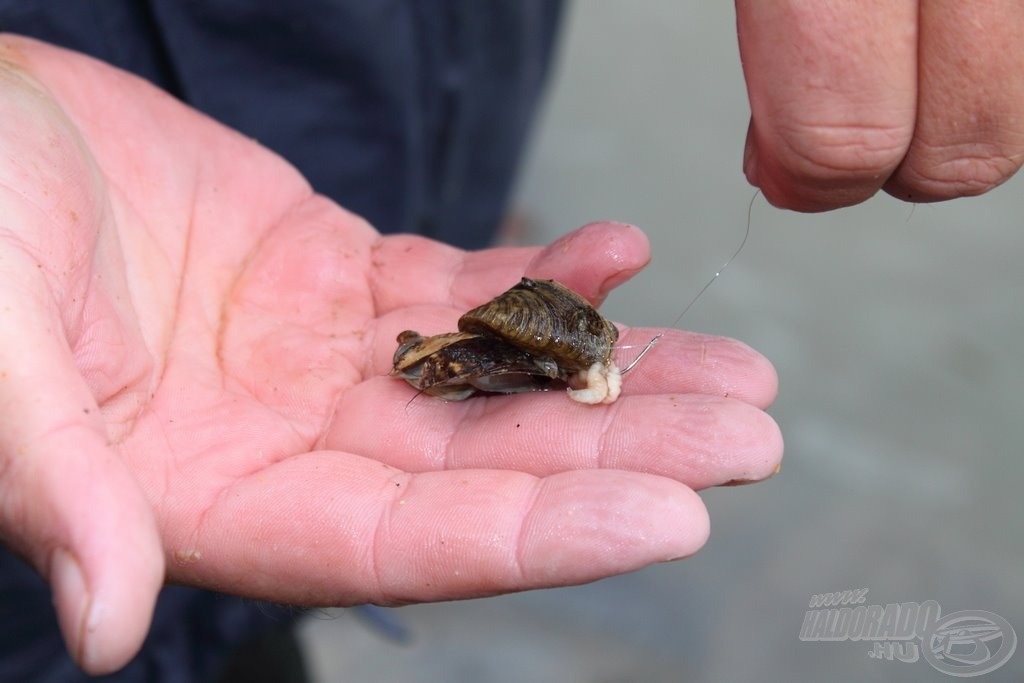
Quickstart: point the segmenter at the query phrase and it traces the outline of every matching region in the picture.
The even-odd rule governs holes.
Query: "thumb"
[[[81,376],[64,339],[60,318],[33,296],[13,297],[14,286],[0,284],[0,338],[5,340],[0,346],[0,536],[12,549],[26,557],[51,584],[56,611],[65,642],[76,663],[93,675],[120,669],[138,650],[147,632],[164,571],[164,559],[152,511],[139,485],[109,444],[97,404]]]

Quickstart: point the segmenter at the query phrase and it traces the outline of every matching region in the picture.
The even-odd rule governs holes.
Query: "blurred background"
[[[697,557],[584,586],[474,601],[408,607],[389,612],[412,633],[409,645],[396,645],[368,627],[351,611],[323,611],[306,622],[302,634],[319,681],[524,681],[913,681],[952,680],[924,663],[873,660],[866,642],[800,642],[798,635],[812,594],[869,587],[866,604],[936,600],[944,613],[972,609],[996,612],[1024,636],[1024,508],[1019,490],[1024,479],[1021,341],[1024,337],[1024,175],[983,197],[914,207],[882,195],[858,207],[813,216],[782,212],[756,201],[748,246],[680,323],[685,328],[740,338],[773,360],[780,376],[780,396],[771,410],[787,441],[782,473],[764,484],[703,492],[712,519],[712,539]],[[523,242],[545,243],[592,219],[616,219],[640,225],[651,238],[654,260],[649,268],[613,295],[601,311],[629,325],[668,325],[739,244],[753,192],[740,172],[748,109],[738,55],[731,2],[585,0],[571,5],[552,84],[514,203]],[[983,680],[1024,679],[1024,646],[1010,661]]]

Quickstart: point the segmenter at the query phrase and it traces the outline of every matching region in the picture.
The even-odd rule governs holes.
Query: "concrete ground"
[[[781,393],[771,412],[782,428],[788,446],[781,474],[765,484],[704,492],[712,517],[712,539],[697,557],[584,586],[469,602],[416,606],[393,611],[413,635],[410,645],[392,645],[346,611],[324,612],[302,631],[319,681],[572,682],[652,681],[951,680],[923,661],[908,663],[871,659],[867,642],[803,642],[797,637],[813,593],[869,587],[866,604],[937,600],[943,611],[986,610],[1002,615],[1024,638],[1024,516],[1019,489],[1024,481],[1021,341],[1024,337],[1024,176],[981,198],[913,207],[883,196],[857,207],[821,215],[798,215],[756,203],[748,247],[683,320],[683,327],[740,338],[771,358],[780,372]],[[581,0],[572,8],[558,71],[518,194],[517,209],[529,219],[530,241],[545,242],[589,220],[611,218],[636,223],[649,233],[656,255],[651,267],[609,299],[603,312],[628,324],[667,325],[739,243],[752,193],[739,170],[748,111],[735,41],[731,2]],[[1024,679],[1024,654],[1018,653],[984,681]]]

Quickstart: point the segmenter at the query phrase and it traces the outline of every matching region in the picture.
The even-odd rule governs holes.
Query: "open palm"
[[[446,402],[415,394],[405,383],[386,377],[398,330],[412,328],[428,334],[450,330],[461,312],[501,292],[524,275],[558,278],[596,303],[648,261],[647,241],[637,229],[615,224],[593,224],[544,249],[499,249],[470,253],[412,236],[382,237],[361,220],[314,193],[295,170],[259,145],[209,120],[135,78],[78,55],[8,36],[0,41],[0,323],[0,534],[50,579],[65,636],[79,661],[93,672],[114,669],[134,653],[147,629],[155,593],[165,580],[295,604],[393,603],[456,598],[587,581],[696,552],[708,535],[707,513],[693,489],[769,476],[778,466],[782,445],[775,424],[760,410],[774,398],[775,374],[766,360],[736,341],[671,331],[626,380],[622,399],[609,407],[582,406],[558,392]],[[624,331],[621,344],[643,344],[651,330]]]

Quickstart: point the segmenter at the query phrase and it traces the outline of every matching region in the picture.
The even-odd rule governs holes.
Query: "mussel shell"
[[[405,330],[397,336],[398,345],[393,356],[393,368],[390,375],[406,378],[408,374],[419,374],[419,366],[432,355],[459,341],[475,338],[477,335],[465,333],[446,333],[426,337],[413,330]]]
[[[594,362],[609,363],[614,345],[618,338],[617,328],[594,309],[585,299],[566,287],[552,280],[537,280],[523,278],[520,283],[494,299],[464,314],[459,320],[458,327],[461,332],[497,337],[530,354],[553,359],[565,375],[589,368]]]
[[[391,375],[405,379],[410,385],[428,394],[449,400],[462,400],[480,391],[490,393],[515,393],[547,389],[555,381],[566,381],[569,374],[549,358],[535,356],[496,337],[460,332],[424,337],[413,331],[406,330],[398,336],[399,346],[395,353]]]

